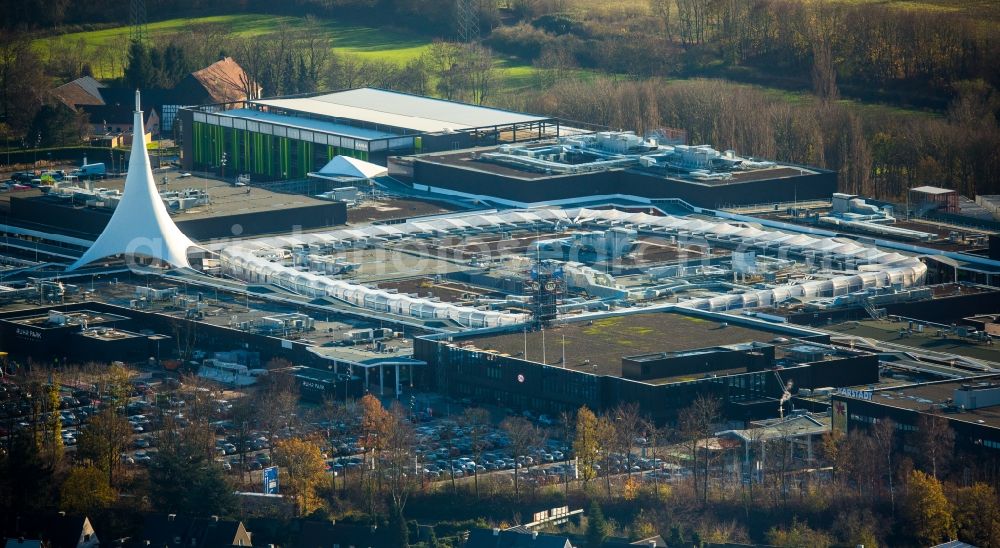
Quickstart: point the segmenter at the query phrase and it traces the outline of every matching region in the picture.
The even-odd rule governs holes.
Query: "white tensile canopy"
[[[332,159],[321,169],[317,172],[307,174],[312,177],[334,180],[346,178],[363,179],[370,179],[386,175],[389,171],[385,167],[361,160],[349,157],[338,155]]]
[[[141,256],[157,259],[178,268],[191,268],[186,254],[195,244],[179,230],[170,217],[156,187],[144,141],[140,139],[135,139],[131,150],[129,167],[122,197],[105,229],[91,247],[68,270],[73,270],[96,260],[114,255]],[[135,135],[144,135],[143,116],[140,107],[140,93],[136,90],[136,109],[134,113]]]

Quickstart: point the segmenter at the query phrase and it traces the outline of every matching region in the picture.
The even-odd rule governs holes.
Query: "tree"
[[[140,41],[133,41],[129,46],[128,60],[124,73],[125,80],[128,86],[133,89],[144,89],[154,87],[157,83],[157,74],[149,51]]]
[[[603,470],[605,478],[606,489],[608,498],[612,497],[611,472],[611,461],[618,437],[619,437],[615,427],[614,421],[606,415],[602,415],[598,418],[596,432],[596,440],[599,452],[603,457]]]
[[[779,547],[796,548],[821,548],[830,546],[834,543],[829,536],[823,532],[812,529],[806,523],[798,521],[797,517],[793,519],[791,526],[787,528],[779,527],[773,527],[768,531],[767,536],[768,544]]]
[[[896,427],[895,422],[887,418],[879,421],[871,430],[871,435],[874,442],[875,448],[880,455],[880,464],[885,467],[879,466],[882,471],[881,475],[887,478],[891,506],[893,514],[895,514],[895,493],[893,477],[895,470],[893,464],[893,456],[895,451],[896,433]]]
[[[382,454],[380,459],[381,475],[384,479],[390,510],[390,520],[403,530],[403,534],[396,537],[402,541],[400,545],[405,546],[406,526],[403,515],[406,504],[416,484],[417,476],[414,466],[414,456],[413,449],[416,442],[416,435],[412,424],[408,419],[407,411],[397,400],[390,409],[389,420],[384,423],[384,429],[380,434],[382,441]]]
[[[539,439],[539,434],[534,426],[524,418],[516,416],[506,417],[499,426],[506,432],[510,443],[509,447],[516,462],[514,468],[515,497],[520,497],[519,484],[519,468],[521,464],[520,460],[527,455],[529,450]]]
[[[393,511],[390,514],[388,522],[388,531],[390,546],[409,547],[409,533],[407,524],[401,513]]]
[[[44,65],[32,45],[32,36],[27,33],[15,32],[0,32],[0,119],[16,134],[23,135],[29,128],[31,122],[43,103],[43,92],[48,89],[49,83],[43,69]]]
[[[907,528],[918,541],[925,545],[933,545],[953,539],[956,535],[956,525],[953,517],[951,504],[945,496],[942,485],[937,479],[918,470],[914,470],[909,475],[905,509],[905,515],[907,522]]]
[[[614,421],[614,438],[615,450],[626,457],[625,463],[626,473],[630,478],[632,472],[631,468],[633,460],[632,452],[641,424],[641,419],[638,412],[638,403],[621,403],[611,411]]]
[[[107,481],[109,485],[115,485],[116,474],[122,466],[121,453],[125,451],[132,433],[132,429],[127,420],[116,411],[114,407],[109,407],[91,418],[87,428],[80,436],[77,452],[80,458],[89,460],[107,475]]]
[[[85,514],[106,508],[116,500],[117,495],[108,483],[106,475],[99,469],[89,466],[72,467],[60,488],[60,510],[76,514]]]
[[[61,435],[62,427],[61,415],[59,411],[60,401],[60,392],[58,384],[50,372],[50,378],[44,389],[45,406],[47,417],[43,442],[43,446],[53,466],[58,466],[63,456],[64,445]]]
[[[4,508],[13,508],[31,510],[37,510],[49,507],[52,497],[50,493],[53,473],[52,463],[42,458],[34,439],[26,433],[19,433],[11,441],[8,452],[0,451],[0,501]]]
[[[970,486],[957,489],[955,493],[955,503],[954,516],[958,539],[976,546],[1000,546],[1000,505],[995,488],[983,483],[975,483]]]
[[[915,436],[915,444],[918,449],[924,468],[930,471],[932,476],[937,480],[939,472],[945,468],[950,461],[953,454],[955,437],[954,432],[949,425],[946,418],[935,415],[921,414],[917,421]]]
[[[33,119],[29,134],[41,136],[37,143],[42,147],[79,145],[85,133],[85,124],[82,115],[75,113],[68,107],[61,103],[46,104],[40,108]]]
[[[673,0],[649,0],[651,12],[659,18],[668,40],[672,40],[672,35],[671,16]]]
[[[324,434],[332,452],[336,452],[334,442],[339,436],[342,430],[346,430],[347,425],[346,423],[352,415],[348,410],[346,404],[339,402],[334,397],[324,397],[322,405],[316,411],[319,418],[326,426]],[[336,489],[336,485],[337,473],[333,477],[333,488]],[[343,487],[346,487],[346,477],[343,481]]]
[[[705,446],[705,441],[713,434],[713,425],[718,419],[720,412],[720,403],[718,399],[709,396],[699,395],[689,407],[681,410],[678,420],[681,432],[686,440],[694,465],[694,473],[692,478],[695,486],[695,494],[698,495],[698,487],[699,475],[702,482],[701,496],[702,502],[707,502],[710,467],[710,453]],[[703,454],[700,466],[698,457],[699,448]]]
[[[329,481],[325,471],[325,463],[318,447],[314,444],[298,438],[291,438],[286,440],[281,440],[275,446],[275,462],[280,468],[283,475],[283,480],[281,484],[285,487],[291,498],[296,501],[300,515],[308,515],[321,506],[321,500],[317,492]]]
[[[249,471],[247,465],[247,452],[251,450],[251,436],[257,413],[256,403],[251,397],[245,396],[236,400],[233,404],[231,412],[231,419],[234,425],[236,438],[234,442],[237,448],[240,460],[241,478],[245,478],[245,476]]]
[[[878,527],[881,520],[874,515],[870,508],[864,506],[839,514],[834,522],[832,530],[837,531],[840,540],[843,544],[853,546],[863,546],[867,548],[876,548],[880,545]]]
[[[119,363],[115,363],[110,366],[99,370],[98,389],[101,401],[107,403],[109,407],[116,410],[123,407],[127,403],[132,390],[130,379],[134,373]]]
[[[295,418],[295,413],[298,403],[298,388],[292,376],[280,374],[267,376],[266,384],[261,398],[268,403],[260,407],[257,415],[260,425],[267,433],[270,439],[274,439],[279,431],[291,426]],[[269,370],[279,368],[279,364],[270,362],[266,365]]]
[[[573,452],[577,460],[578,472],[585,485],[596,476],[595,466],[599,458],[598,429],[598,421],[596,416],[587,406],[583,406],[577,411],[575,433],[573,440]]]
[[[612,531],[610,526],[604,516],[601,508],[596,499],[593,499],[587,512],[587,526],[585,535],[587,548],[599,548],[603,546],[605,541]]]
[[[183,435],[175,430],[162,433],[159,449],[149,469],[149,496],[154,507],[164,512],[194,515],[228,515],[237,508],[237,502],[233,493],[234,488],[223,475],[222,468],[205,455],[199,444],[188,444]]]
[[[464,84],[467,99],[476,104],[484,104],[491,98],[496,84],[496,70],[494,66],[493,54],[490,49],[477,44],[468,44],[464,48],[460,80]]]
[[[474,460],[478,465],[482,459],[482,453],[486,446],[486,441],[485,436],[490,432],[490,415],[488,411],[482,408],[474,407],[469,407],[463,413],[463,422],[469,429],[469,436]],[[479,498],[479,480],[478,467],[474,471],[474,477],[476,497]]]
[[[377,476],[375,470],[381,451],[384,447],[386,440],[385,433],[389,431],[392,418],[382,405],[378,398],[370,394],[366,394],[361,400],[361,417],[359,443],[364,447],[364,457],[361,469],[361,481],[367,513],[371,515],[375,514],[377,500],[376,495],[378,490],[376,484]]]

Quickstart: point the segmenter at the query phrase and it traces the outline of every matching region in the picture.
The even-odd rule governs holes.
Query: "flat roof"
[[[383,341],[386,347],[395,348],[395,351],[388,352],[384,351],[376,351],[372,344],[367,344],[332,346],[315,346],[308,348],[311,352],[321,357],[361,367],[375,366],[382,363],[424,363],[413,359],[413,352],[412,339],[391,339]]]
[[[154,170],[154,179],[159,183],[166,177],[168,185],[158,184],[159,191],[180,191],[186,189],[208,190],[211,198],[211,204],[198,206],[182,211],[171,211],[171,218],[176,222],[205,218],[268,211],[278,211],[302,207],[327,206],[332,202],[306,195],[272,191],[263,186],[237,187],[232,185],[231,180],[225,181],[212,178],[205,178],[198,175],[180,178],[181,170],[171,168]],[[124,178],[115,178],[102,180],[94,185],[104,188],[124,190]],[[69,201],[62,201],[50,196],[41,198],[67,207],[82,208],[86,206],[71,205]],[[105,210],[109,213],[113,210]]]
[[[860,320],[858,321],[846,321],[824,326],[827,331],[905,346],[937,353],[949,354],[1000,363],[1000,347],[952,334],[943,337],[938,334],[938,327],[926,326],[922,332],[915,331],[902,337],[899,331],[908,327],[908,323],[883,320]]]
[[[317,115],[367,121],[372,123],[430,133],[464,130],[479,127],[508,125],[543,121],[551,118],[530,115],[451,101],[370,88],[359,88],[308,97],[264,99],[249,102],[256,105],[270,106]]]
[[[561,359],[565,339],[566,368],[573,370],[601,375],[622,376],[622,357],[665,352],[678,352],[716,346],[755,342],[767,343],[778,337],[794,336],[760,326],[739,323],[739,317],[725,318],[726,327],[722,327],[722,321],[671,311],[616,315],[555,325],[545,329],[545,359],[550,366],[562,366]],[[465,338],[455,337],[455,345],[469,344],[481,350],[490,350],[535,362],[542,362],[543,340],[541,331],[486,334]],[[524,355],[525,344],[529,352]]]
[[[927,194],[945,194],[956,193],[956,191],[952,189],[947,189],[938,187],[928,186],[920,186],[920,187],[911,188],[911,192],[915,192]]]
[[[660,181],[709,186],[720,186],[764,180],[779,179],[808,175],[815,175],[819,173],[817,169],[778,164],[772,167],[743,171],[730,171],[731,178],[727,180],[702,180],[686,177],[682,173],[638,166],[624,166],[579,173],[548,173],[538,170],[533,170],[513,165],[482,159],[481,154],[499,151],[499,147],[482,147],[474,150],[464,149],[457,151],[441,151],[417,155],[414,160],[527,180],[544,180],[588,174],[596,174],[614,171],[628,171],[650,177]]]
[[[85,310],[62,311],[56,310],[55,316],[62,316],[66,320],[61,324],[48,322],[51,317],[49,312],[37,313],[31,315],[2,319],[5,321],[40,328],[57,328],[69,326],[80,326],[84,321],[90,326],[112,322],[124,321],[130,318],[114,314]]]
[[[365,128],[318,119],[278,114],[250,109],[234,109],[218,113],[221,116],[226,116],[259,120],[286,126],[352,137],[364,140],[371,140],[393,138],[401,136],[397,133]]]
[[[954,420],[987,425],[993,427],[1000,427],[1000,405],[984,407],[970,410],[966,409],[944,408],[953,404],[954,392],[963,385],[975,385],[975,381],[1000,381],[1000,374],[978,377],[875,390],[872,396],[871,402],[883,405],[920,412],[933,412],[944,418]],[[838,393],[834,396],[849,398],[848,396]]]

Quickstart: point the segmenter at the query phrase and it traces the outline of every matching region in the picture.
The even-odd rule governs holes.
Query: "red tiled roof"
[[[64,84],[52,90],[51,93],[66,105],[73,109],[82,105],[104,105],[105,103],[99,90],[105,86],[101,84],[91,77],[85,76]]]
[[[214,102],[220,103],[238,101],[247,99],[243,82],[248,77],[242,67],[230,57],[225,58],[195,72],[190,75],[203,86]]]

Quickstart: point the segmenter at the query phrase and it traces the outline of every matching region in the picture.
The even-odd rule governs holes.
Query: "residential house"
[[[8,540],[7,546],[31,546],[30,541],[38,541],[48,548],[96,548],[100,543],[97,535],[91,523],[87,517],[82,515],[68,515],[61,512],[56,514],[44,514],[21,516],[12,516],[7,519],[5,536]]]
[[[89,120],[90,132],[94,139],[107,141],[107,146],[131,146],[133,138],[133,118],[134,98],[132,103],[117,103],[101,105],[80,105],[78,108],[88,115]],[[144,107],[144,123],[145,133],[143,137],[145,143],[151,143],[153,135],[159,134],[160,128],[160,119],[155,109]]]
[[[503,530],[495,529],[476,529],[470,530],[468,538],[463,546],[467,548],[574,548],[569,538],[564,536],[531,531],[525,528],[514,528]]]
[[[214,548],[226,546],[252,546],[251,535],[241,521],[227,520],[214,516],[207,518],[198,518],[173,515],[152,514],[145,517],[141,534],[134,540],[133,545],[146,547],[161,548],[183,547],[188,548]]]
[[[171,89],[142,89],[143,107],[147,116],[156,112],[155,125],[147,121],[146,128],[151,136],[170,135],[173,131],[173,122],[179,107],[186,106],[233,102],[259,97],[261,89],[231,57],[226,57],[188,75]],[[51,90],[52,96],[76,112],[83,111],[89,115],[91,127],[96,137],[108,139],[114,135],[131,134],[123,127],[131,125],[131,112],[135,90],[123,87],[108,87],[89,76],[79,78]],[[124,119],[117,113],[121,108],[130,114]]]
[[[322,521],[301,520],[300,524],[301,528],[298,540],[294,545],[300,548],[394,548],[385,531],[374,526],[346,524],[340,524]]]

